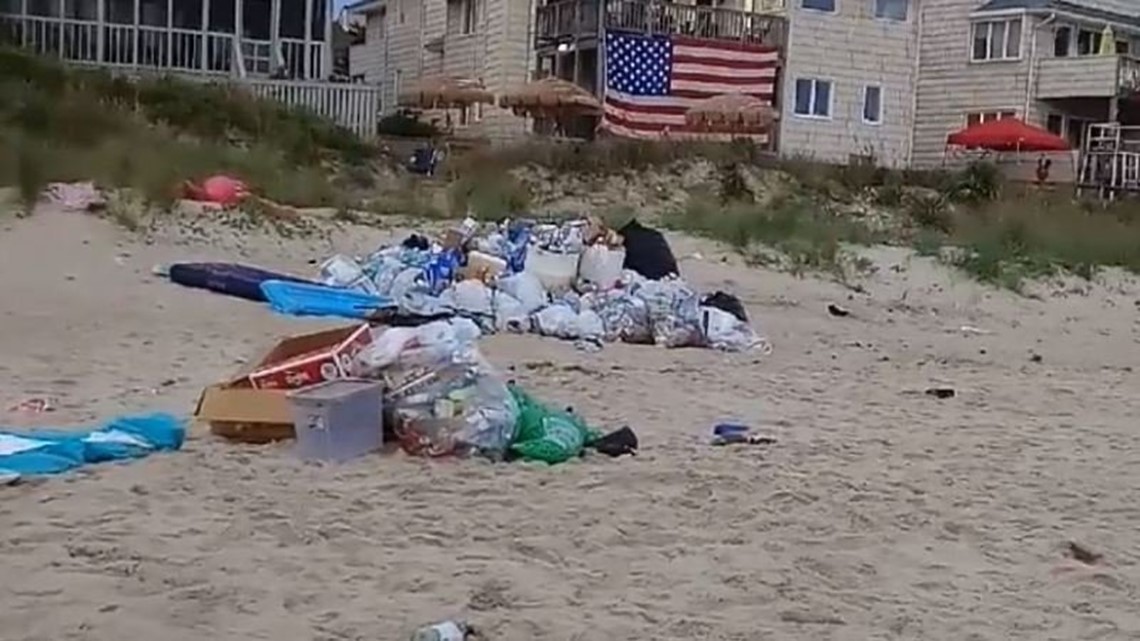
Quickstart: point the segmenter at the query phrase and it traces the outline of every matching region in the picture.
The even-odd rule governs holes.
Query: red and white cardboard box
[[[352,376],[352,364],[359,353],[372,344],[372,334],[368,324],[363,324],[335,342],[312,349],[299,354],[293,354],[284,360],[266,359],[271,361],[250,373],[247,380],[254,389],[271,389],[292,390],[339,378],[347,378]]]

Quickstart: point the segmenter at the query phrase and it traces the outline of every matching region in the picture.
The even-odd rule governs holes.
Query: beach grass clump
[[[32,201],[49,181],[93,180],[106,187],[134,188],[159,204],[177,197],[184,182],[215,173],[229,173],[244,179],[257,193],[283,203],[302,206],[326,206],[338,204],[334,176],[339,169],[366,167],[375,150],[349,132],[307,112],[294,110],[272,101],[259,99],[236,88],[161,77],[130,79],[97,70],[75,69],[13,49],[0,47],[0,185],[17,185],[24,201]],[[354,176],[368,172],[357,168]]]

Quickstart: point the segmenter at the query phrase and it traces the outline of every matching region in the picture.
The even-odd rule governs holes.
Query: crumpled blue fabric
[[[59,474],[87,464],[138,458],[160,451],[180,450],[185,437],[185,421],[168,414],[155,413],[145,415],[116,418],[98,428],[86,430],[43,430],[21,431],[0,429],[0,473],[8,472],[24,476]]]

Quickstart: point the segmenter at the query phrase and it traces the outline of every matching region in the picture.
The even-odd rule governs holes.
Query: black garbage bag
[[[743,305],[739,298],[734,295],[719,290],[711,294],[705,296],[700,302],[701,306],[713,307],[731,314],[739,320],[746,323],[748,322],[747,314]]]
[[[679,269],[674,255],[663,234],[657,230],[641,225],[635,218],[618,231],[622,235],[625,252],[623,268],[633,271],[650,280],[659,280],[672,275],[679,275]]]

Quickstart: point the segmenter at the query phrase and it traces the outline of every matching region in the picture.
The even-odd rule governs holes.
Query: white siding
[[[385,41],[385,21],[379,13],[367,16],[365,27],[365,39],[364,43],[350,47],[349,54],[349,75],[364,75],[364,83],[378,85],[383,83],[387,49]]]
[[[846,163],[851,155],[873,154],[877,161],[887,166],[903,166],[907,161],[910,129],[913,121],[913,98],[917,40],[917,2],[911,1],[905,23],[874,18],[874,0],[835,0],[837,11],[833,14],[803,9],[800,0],[789,0],[789,38],[782,84],[782,118],[779,147],[782,154],[810,156],[823,161]],[[828,120],[801,117],[794,114],[796,78],[820,78],[832,81],[832,114]],[[863,90],[868,84],[882,87],[882,124],[872,125],[862,122]]]
[[[983,4],[983,0],[925,0],[922,14],[921,69],[917,85],[917,101],[913,163],[917,167],[937,166],[943,160],[947,135],[965,126],[967,113],[1013,110],[1021,117],[1035,122],[1040,119],[1032,102],[1030,115],[1024,113],[1027,100],[1029,40],[1033,31],[1029,24],[1022,24],[1021,59],[1009,61],[971,62],[971,13]]]
[[[480,79],[490,92],[497,94],[529,80],[532,63],[530,43],[532,18],[531,0],[478,0],[475,28],[470,34],[454,27],[448,30],[448,0],[389,0],[386,37],[373,38],[370,30],[365,46],[369,51],[355,54],[364,69],[376,69],[375,74],[366,76],[366,81],[383,83],[385,95],[385,110],[396,109],[396,71],[400,72],[401,82],[405,88],[425,76],[451,76]],[[475,109],[467,126],[459,126],[459,114],[453,110],[450,115],[456,128],[497,141],[511,140],[525,133],[525,120],[495,106],[486,105]],[[398,20],[402,2],[405,21]],[[443,119],[443,112],[427,116]],[[369,26],[380,20],[370,17]],[[363,73],[354,68],[352,73]]]

